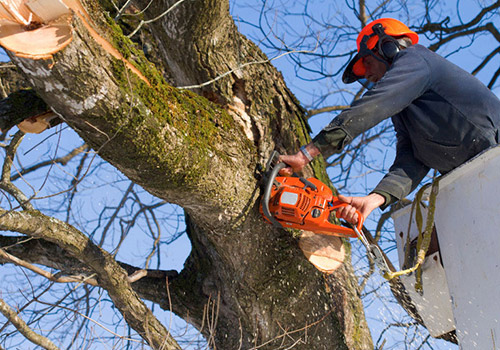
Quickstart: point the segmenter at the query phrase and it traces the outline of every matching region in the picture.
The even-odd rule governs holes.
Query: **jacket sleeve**
[[[396,131],[397,142],[396,157],[394,162],[389,171],[372,192],[378,193],[387,193],[399,200],[406,196],[415,189],[425,176],[430,169],[414,157],[412,146],[405,127],[397,116],[392,118]],[[385,203],[383,209],[392,203]]]
[[[382,121],[397,114],[409,105],[426,91],[430,84],[431,79],[429,66],[423,57],[410,47],[400,52],[394,60],[390,68],[379,82],[360,99],[354,102],[350,107],[341,113],[312,140],[316,145],[321,145],[320,150],[325,158],[337,152],[346,144],[360,134],[368,130]],[[333,144],[329,147],[329,139],[333,139],[328,135],[340,129],[348,136],[339,144]]]

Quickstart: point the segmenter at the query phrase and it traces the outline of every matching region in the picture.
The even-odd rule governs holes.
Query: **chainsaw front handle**
[[[275,227],[279,228],[283,228],[280,222],[276,220],[270,212],[269,207],[269,202],[272,188],[275,180],[280,170],[288,166],[282,162],[275,165],[269,175],[269,179],[267,181],[262,200],[262,210],[265,216]]]

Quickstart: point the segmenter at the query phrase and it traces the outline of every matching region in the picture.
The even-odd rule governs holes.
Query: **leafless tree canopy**
[[[344,86],[339,77],[355,52],[357,32],[372,19],[387,17],[399,18],[420,34],[419,42],[464,67],[496,92],[498,88],[500,42],[498,1],[333,1],[119,0],[63,0],[70,9],[71,43],[47,59],[34,59],[7,51],[11,61],[0,67],[0,124],[4,154],[0,184],[0,314],[0,349],[30,348],[59,349],[204,349],[433,349],[445,343],[431,340],[408,303],[409,316],[400,308],[389,289],[398,292],[397,281],[388,285],[374,275],[375,268],[355,242],[351,257],[332,275],[321,274],[308,262],[298,247],[297,232],[278,230],[262,221],[259,211],[259,165],[263,165],[273,149],[293,153],[327,122],[365,92],[358,86]],[[329,181],[342,193],[364,193],[392,162],[393,128],[387,121],[357,138],[341,155],[315,160],[304,174]],[[387,213],[366,225],[390,256],[395,246]],[[50,114],[50,128],[40,134],[25,134],[14,125]],[[49,24],[33,22],[23,28],[27,34]],[[371,319],[380,317],[370,335],[363,308]]]

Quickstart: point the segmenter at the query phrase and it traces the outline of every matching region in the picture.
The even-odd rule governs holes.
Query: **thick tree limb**
[[[38,96],[34,90],[29,89],[27,90],[21,90],[14,92],[4,99],[0,100],[0,130],[4,132],[26,119],[48,112],[49,108],[45,102]]]
[[[85,279],[86,284],[88,281],[88,277],[92,275],[92,271],[84,264],[73,256],[69,255],[56,244],[47,241],[42,239],[36,239],[24,237],[0,236],[0,263],[11,263],[31,269],[33,266],[24,266],[27,264],[31,265],[36,264],[60,271],[58,274],[49,276],[42,272],[36,272],[52,280],[51,277],[62,278],[69,277],[66,279],[53,280],[58,283],[81,282]],[[172,280],[180,275],[174,270],[167,271],[150,269],[144,269],[121,262],[117,262],[128,274],[128,282],[133,283],[134,288],[147,279],[154,279],[156,284],[164,284],[166,278]],[[81,276],[81,278],[70,280],[71,276]],[[156,300],[167,296],[162,294]],[[88,284],[99,285],[92,282]],[[175,294],[175,290],[170,291]]]
[[[95,273],[100,286],[106,290],[117,308],[122,314],[130,326],[136,330],[154,349],[178,349],[179,347],[162,324],[156,318],[132,289],[127,279],[127,274],[109,254],[96,246],[85,236],[73,227],[67,224],[46,216],[37,211],[11,212],[0,210],[0,229],[19,232],[35,238],[42,238],[59,246],[88,267]]]
[[[280,74],[269,64],[247,66],[246,70],[229,75],[200,91],[218,105],[187,91],[179,91],[165,83],[161,75],[103,14],[95,0],[88,0],[92,18],[101,35],[123,52],[151,83],[150,87],[99,45],[78,18],[73,19],[74,34],[72,43],[54,57],[55,64],[13,57],[13,61],[26,75],[40,96],[106,160],[113,164],[129,178],[154,195],[185,208],[189,217],[189,232],[194,251],[186,266],[186,272],[171,282],[170,288],[191,288],[182,300],[172,300],[179,310],[189,304],[199,311],[186,319],[200,329],[203,324],[203,310],[208,301],[220,300],[216,332],[212,334],[219,348],[247,348],[264,342],[271,349],[281,344],[282,329],[303,329],[306,323],[322,320],[321,324],[307,329],[307,333],[314,332],[314,337],[303,336],[304,343],[296,346],[303,349],[369,348],[370,339],[362,313],[361,302],[355,297],[342,299],[329,291],[321,274],[306,261],[290,233],[275,229],[264,223],[258,212],[259,187],[254,177],[255,167],[275,148],[291,151],[310,140],[303,110],[285,85]],[[227,0],[196,1],[184,2],[158,21],[151,23],[158,38],[156,43],[165,53],[164,64],[174,71],[178,85],[193,85],[212,79],[246,62],[266,59],[256,46],[239,34],[229,13]],[[50,237],[45,234],[26,233],[55,242],[90,267],[130,324],[137,330],[139,319],[146,324],[147,311],[135,312],[135,299],[123,271],[119,273],[121,283],[114,282],[105,266],[117,267],[106,254],[86,241],[85,256],[102,256],[89,262],[79,249],[81,237],[71,244],[62,236]],[[337,283],[351,286],[355,280],[347,269],[337,272]],[[171,3],[156,0],[152,5],[165,11]],[[317,177],[325,176],[324,166],[315,161]],[[12,216],[33,215],[30,213],[6,213],[1,222]],[[339,318],[352,321],[349,327],[339,327]],[[150,293],[165,285],[158,285],[143,293]],[[220,106],[233,106],[230,114]],[[160,305],[168,305],[168,300],[159,300]],[[124,293],[111,293],[123,287]],[[235,329],[234,324],[241,324],[241,331]],[[17,232],[29,231],[19,226]],[[146,277],[133,284],[146,281]],[[194,301],[188,297],[198,295]],[[349,333],[355,331],[356,339]]]
[[[82,277],[78,278],[74,276],[64,276],[60,277],[53,275],[53,274],[25,261],[5,252],[3,249],[0,249],[0,261],[4,260],[12,263],[30,270],[44,277],[53,282],[60,283],[83,282],[94,286],[98,285],[97,281],[89,277],[89,278]]]

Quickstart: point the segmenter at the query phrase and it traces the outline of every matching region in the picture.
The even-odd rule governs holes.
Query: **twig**
[[[21,176],[39,169],[43,167],[51,165],[55,163],[58,163],[62,165],[66,165],[71,159],[88,149],[88,147],[85,143],[81,146],[76,148],[66,155],[52,160],[48,160],[34,165],[28,168],[24,169],[18,173],[11,176],[10,181],[14,181],[21,177]]]
[[[61,309],[72,312],[90,321],[111,334],[116,337],[120,339],[141,343],[141,341],[127,337],[121,335],[114,332],[105,326],[101,323],[83,314],[76,310],[66,307],[59,305],[54,305],[46,303],[42,301],[39,301],[39,303],[54,306]]]
[[[144,24],[148,24],[157,20],[163,17],[183,2],[186,0],[179,0],[168,9],[164,12],[158,16],[150,20],[145,20],[147,21],[141,20],[141,21],[137,28],[130,34],[126,37],[130,38],[134,36],[142,27]]]
[[[124,10],[125,10],[125,6],[128,6],[128,3],[123,6],[122,9],[119,14],[115,17],[115,21],[119,19],[120,16],[138,16],[144,13],[151,5],[154,1],[155,0],[151,0],[145,8],[139,12],[131,14],[123,14]],[[129,3],[132,0],[128,0]]]
[[[16,257],[6,252],[4,249],[0,248],[0,258],[30,270],[35,273],[44,277],[51,281],[58,283],[63,283],[84,282],[94,286],[98,286],[97,281],[93,278],[86,278],[83,276],[79,277],[67,276],[59,277],[34,265]]]
[[[23,336],[31,342],[42,347],[47,350],[60,350],[54,343],[47,338],[35,332],[28,326],[24,320],[20,318],[14,310],[2,299],[0,299],[0,311],[15,327]]]
[[[116,21],[120,18],[122,14],[128,7],[131,3],[132,0],[127,0],[127,1],[118,12],[114,19]]]
[[[143,269],[133,272],[131,275],[129,275],[127,279],[128,279],[129,283],[132,283],[137,281],[141,279],[146,276],[147,276],[148,273],[147,270]]]
[[[289,51],[281,54],[270,59],[261,60],[257,61],[249,62],[243,64],[222,74],[211,80],[198,85],[194,85],[177,87],[179,89],[192,89],[201,88],[205,86],[209,85],[225,77],[226,76],[231,74],[248,66],[253,65],[269,63],[275,60],[283,57],[290,54],[295,53],[309,53],[312,51],[306,50],[292,50],[294,51]]]

